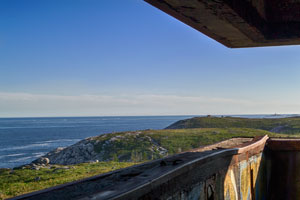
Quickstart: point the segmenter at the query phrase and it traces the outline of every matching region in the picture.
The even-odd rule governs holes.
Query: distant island
[[[147,161],[164,157],[214,143],[234,137],[249,137],[267,135],[270,137],[296,137],[300,136],[300,117],[251,119],[247,118],[229,117],[219,117],[207,116],[205,117],[196,117],[189,119],[178,121],[162,130],[151,130],[131,131],[106,134],[88,138],[66,148],[58,148],[37,159],[30,164],[18,167],[14,169],[0,169],[0,199],[15,196],[23,193],[41,189],[86,177]],[[20,187],[14,186],[17,181]],[[57,181],[51,181],[54,176]]]

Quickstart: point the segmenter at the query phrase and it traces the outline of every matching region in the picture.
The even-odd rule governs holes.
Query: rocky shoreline
[[[154,139],[140,131],[135,132],[120,133],[110,134],[106,134],[94,137],[87,138],[76,143],[76,144],[66,147],[59,147],[54,150],[49,152],[43,156],[35,160],[31,164],[24,166],[27,167],[36,168],[45,167],[53,165],[72,165],[82,163],[90,163],[106,161],[138,162],[144,160],[148,160],[153,159],[153,154],[157,158],[162,157],[168,155],[168,150],[163,147],[157,142]],[[146,148],[147,155],[142,158],[142,152],[139,152],[133,146],[138,142],[147,144],[148,147],[144,147],[143,152]],[[119,146],[120,141],[127,141],[128,145],[127,147],[128,151],[120,153],[113,153],[117,149],[121,150]],[[148,154],[152,152],[152,158]]]
[[[61,147],[57,148],[54,150],[49,152],[43,156],[33,161],[32,163],[39,164],[44,164],[45,160],[47,160],[49,164],[53,164],[66,165],[76,164],[86,162],[95,162],[99,160],[100,159],[100,155],[96,152],[94,150],[94,142],[92,138],[88,138],[68,147]]]

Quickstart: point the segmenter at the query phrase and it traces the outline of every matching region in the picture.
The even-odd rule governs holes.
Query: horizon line
[[[175,116],[173,117],[180,116],[248,116],[261,115],[272,116],[291,115],[300,115],[300,114],[296,113],[280,113],[282,114],[276,113],[268,114],[264,113],[266,114],[193,114],[179,115],[181,114],[175,115],[172,114],[168,115],[88,115],[64,116],[18,116],[4,117],[0,117],[0,119],[15,118],[70,118],[89,117],[170,117]]]

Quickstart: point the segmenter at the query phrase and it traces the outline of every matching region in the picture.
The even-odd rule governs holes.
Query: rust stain
[[[235,199],[248,200],[255,200],[255,186],[259,171],[259,169],[261,162],[262,158],[262,154],[260,154],[249,158],[249,160],[243,161],[239,163],[235,166],[231,166],[228,170],[225,176],[224,183],[224,199],[229,200]],[[240,180],[236,181],[236,177],[240,178],[238,179]],[[238,193],[238,189],[239,187],[239,191]]]
[[[240,164],[240,181],[241,199],[243,200],[247,200],[251,199],[250,190],[250,184],[250,168],[248,163],[246,162],[248,161],[245,161]]]
[[[225,176],[224,185],[224,199],[227,200],[237,200],[238,198],[237,186],[236,183],[235,176],[232,169],[229,169],[226,174]]]

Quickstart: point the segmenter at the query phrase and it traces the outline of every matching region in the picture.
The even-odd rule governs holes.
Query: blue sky
[[[249,114],[272,113],[300,113],[300,96],[299,92],[300,80],[300,46],[230,49],[216,42],[141,0],[0,0],[0,117],[37,116],[68,116],[137,115],[215,114]]]

